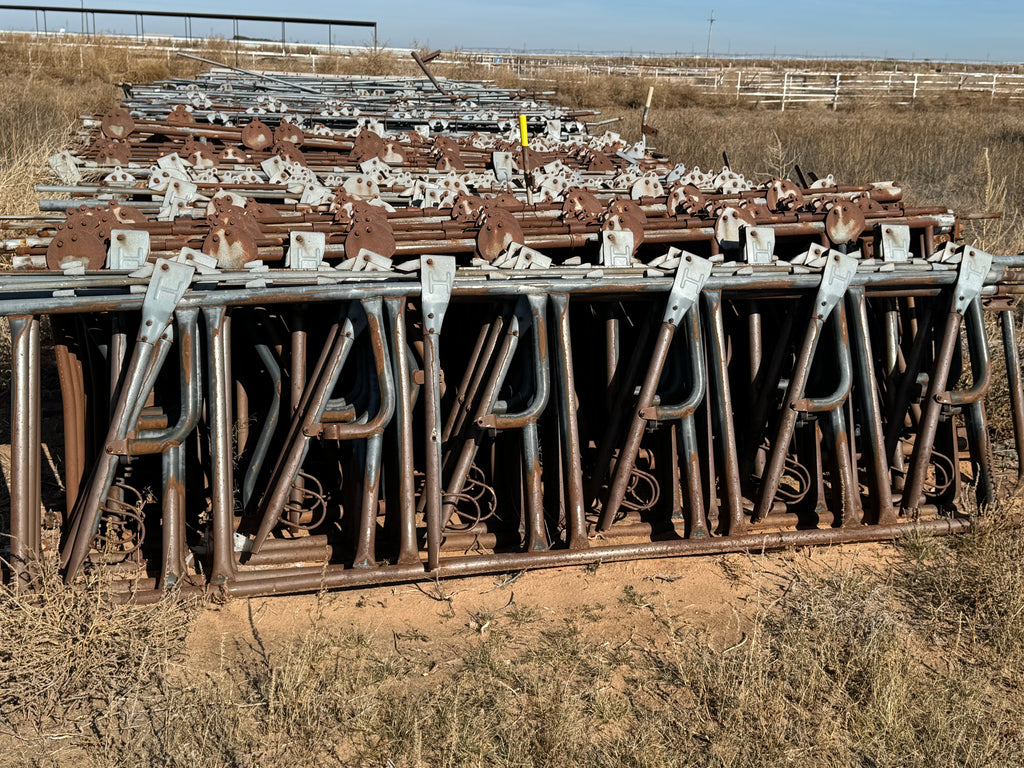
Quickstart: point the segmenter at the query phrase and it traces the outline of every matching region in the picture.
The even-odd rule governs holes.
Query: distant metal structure
[[[706,52],[705,59],[709,59],[710,57],[711,44],[713,24],[715,23],[714,12],[712,9],[710,16],[708,20],[709,24],[708,33],[707,48]]]
[[[77,7],[42,5],[0,4],[0,10],[33,11],[36,15],[36,29],[38,33],[40,14],[42,19],[42,32],[48,33],[46,12],[71,12],[80,13],[82,17],[82,34],[96,34],[95,15],[134,16],[136,24],[136,37],[145,36],[144,21],[146,17],[182,19],[185,23],[185,38],[192,39],[192,21],[196,19],[232,21],[234,38],[238,39],[240,22],[281,23],[281,45],[286,43],[286,23],[325,26],[328,31],[328,46],[332,47],[333,27],[352,27],[371,28],[373,32],[373,46],[377,48],[377,22],[361,20],[288,17],[281,16],[147,10]],[[88,26],[90,17],[93,23],[91,33]]]

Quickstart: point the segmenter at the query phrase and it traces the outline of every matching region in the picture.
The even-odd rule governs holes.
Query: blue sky
[[[977,0],[971,3],[948,0],[818,0],[812,3],[780,3],[763,0],[687,3],[658,0],[635,3],[622,0],[507,0],[494,4],[469,0],[386,0],[376,3],[344,3],[310,0],[286,5],[268,0],[157,3],[144,0],[88,0],[85,6],[273,14],[285,12],[301,16],[377,20],[380,43],[401,47],[420,44],[436,47],[556,49],[560,50],[704,53],[707,43],[708,17],[713,9],[715,17],[711,46],[713,52],[739,54],[818,55],[1008,61],[1024,61],[1024,3]],[[28,29],[36,24],[31,12],[0,11],[0,27]],[[80,15],[74,11],[47,14],[47,28],[80,29]],[[98,30],[135,30],[132,18],[96,17]],[[230,26],[196,20],[193,33],[230,35]],[[173,21],[150,19],[145,22],[146,32],[183,32]],[[318,41],[319,30],[297,26],[288,30],[289,40]],[[254,25],[241,29],[242,35],[279,37],[280,27]],[[336,30],[335,41],[362,43],[369,38],[365,31]],[[37,0],[55,5],[78,5],[58,0]]]

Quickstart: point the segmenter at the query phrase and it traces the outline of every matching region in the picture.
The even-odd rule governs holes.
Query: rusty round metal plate
[[[476,220],[484,208],[484,198],[469,194],[459,194],[452,203],[451,214],[452,221],[469,222],[477,221]]]
[[[136,208],[113,201],[108,204],[109,209],[113,216],[116,223],[113,228],[132,228],[131,225],[142,225],[148,223],[148,219],[144,213]]]
[[[257,151],[263,151],[268,149],[273,143],[273,134],[270,128],[256,117],[251,122],[242,128],[241,135],[243,144],[248,148]]]
[[[884,210],[883,206],[876,200],[867,196],[860,196],[855,202],[864,214],[875,214],[883,212]]]
[[[484,208],[488,211],[496,209],[517,210],[524,210],[525,204],[510,193],[504,192],[484,198]]]
[[[766,202],[769,209],[778,212],[794,210],[802,206],[804,201],[803,193],[797,185],[790,180],[773,179],[766,192]]]
[[[247,216],[258,222],[267,217],[273,215],[277,215],[276,211],[272,206],[266,205],[253,198],[246,198],[245,211]]]
[[[393,257],[396,249],[396,245],[392,229],[385,218],[360,215],[353,224],[344,241],[345,254],[347,258],[357,257],[364,248],[387,258]]]
[[[899,202],[902,198],[902,191],[898,184],[894,183],[892,184],[880,185],[871,190],[868,194],[871,198],[880,203],[886,203]]]
[[[46,257],[47,267],[52,270],[61,270],[73,265],[82,265],[88,270],[102,269],[106,262],[107,248],[104,237],[109,235],[110,227],[106,225],[106,236],[104,232],[100,214],[82,205],[77,209],[68,209],[64,222],[57,226],[56,231],[47,248]],[[113,214],[107,209],[101,209],[108,218],[113,218]]]
[[[609,157],[602,152],[594,152],[590,154],[587,163],[587,169],[592,172],[603,172],[615,170],[615,165]]]
[[[698,215],[705,210],[706,199],[702,192],[693,184],[675,186],[668,195],[666,207],[669,216],[676,216],[682,213],[693,215]]]
[[[628,230],[632,232],[633,236],[633,253],[635,254],[637,250],[644,240],[645,236],[644,222],[633,212],[627,210],[620,213],[614,213],[607,217],[602,226],[602,230]]]
[[[453,150],[445,150],[440,153],[434,169],[444,172],[465,170],[465,165],[457,148]]]
[[[511,243],[523,243],[524,239],[521,227],[517,219],[508,211],[496,208],[488,211],[482,223],[476,239],[477,253],[485,261],[490,262],[497,258]]]
[[[131,148],[127,141],[118,140],[102,137],[98,137],[93,144],[93,148],[96,153],[96,161],[102,165],[127,165],[131,157]]]
[[[364,128],[354,139],[352,148],[349,154],[349,159],[357,163],[379,156],[384,147],[383,139],[377,134]]]
[[[135,123],[128,110],[118,107],[111,110],[102,118],[100,127],[103,134],[109,138],[116,139],[125,139],[135,130]]]
[[[217,152],[207,144],[201,142],[190,136],[178,151],[179,155],[185,158],[190,162],[198,169],[215,167],[220,163],[220,158]]]
[[[47,247],[46,258],[47,267],[52,270],[62,270],[74,264],[81,264],[88,270],[95,270],[102,269],[106,260],[107,248],[103,240],[95,233],[89,233],[63,232],[59,230]]]
[[[847,201],[838,201],[830,209],[825,220],[825,227],[826,233],[833,244],[846,244],[856,240],[865,228],[865,215],[857,204]]]
[[[285,141],[289,142],[297,146],[301,146],[304,141],[304,132],[295,125],[288,121],[282,121],[277,127],[274,132],[274,140],[278,143]]]
[[[307,166],[307,162],[303,153],[296,145],[289,141],[283,141],[274,145],[273,152],[279,156],[303,166]]]
[[[566,194],[562,209],[563,218],[572,217],[583,223],[596,223],[604,212],[604,207],[590,191],[578,188],[572,188]]]
[[[192,113],[182,104],[178,104],[173,107],[166,120],[167,124],[172,125],[195,125],[195,119]]]
[[[390,164],[401,165],[406,162],[406,152],[398,141],[385,141],[377,156],[384,162]]]
[[[633,201],[628,199],[623,199],[619,198],[611,202],[607,209],[608,215],[621,214],[629,214],[638,219],[641,223],[646,224],[647,218],[640,205]]]
[[[252,234],[251,227],[234,221],[233,216],[231,222],[226,224],[213,225],[203,243],[202,252],[217,259],[217,268],[231,270],[242,269],[246,263],[258,259],[258,249],[256,239]]]
[[[755,221],[753,213],[749,210],[732,206],[727,206],[720,211],[715,227],[716,238],[721,245],[731,246],[738,245],[740,241],[740,231],[743,226],[752,226]]]

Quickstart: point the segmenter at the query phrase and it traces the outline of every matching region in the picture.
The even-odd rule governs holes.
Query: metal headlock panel
[[[249,76],[214,70],[194,81],[174,80],[132,90],[120,108],[85,122],[80,146],[50,159],[63,183],[40,189],[73,197],[42,201],[42,216],[11,222],[24,236],[3,243],[17,269],[0,274],[0,313],[9,316],[13,338],[10,557],[13,577],[31,587],[35,560],[57,546],[67,580],[96,567],[111,569],[126,593],[145,600],[173,587],[254,595],[603,561],[894,538],[911,525],[937,533],[966,528],[965,488],[987,505],[1008,468],[994,461],[984,402],[991,380],[984,312],[1000,312],[1008,373],[1019,481],[1024,419],[1013,308],[1024,274],[1024,256],[999,257],[959,244],[958,221],[946,208],[909,208],[894,183],[841,184],[830,177],[754,183],[728,168],[710,172],[671,164],[612,133],[591,134],[578,114],[485,84],[388,77]],[[40,320],[49,321],[63,399],[65,505],[57,532],[45,529],[41,512]]]

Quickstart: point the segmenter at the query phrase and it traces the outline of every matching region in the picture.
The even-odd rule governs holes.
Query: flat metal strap
[[[685,315],[695,303],[712,271],[712,265],[710,261],[684,251],[679,256],[680,260],[669,295],[663,322],[668,324],[677,326]]]
[[[818,319],[824,321],[843,297],[850,285],[856,273],[860,254],[844,254],[835,250],[829,250],[825,257],[826,261],[824,266],[821,283],[816,298],[815,313]]]
[[[957,314],[963,315],[969,305],[979,296],[991,267],[993,259],[992,255],[972,247],[964,247],[955,290],[953,309]]]
[[[439,333],[450,298],[456,270],[456,259],[452,256],[424,256],[420,258],[421,293],[424,330],[429,333]]]

